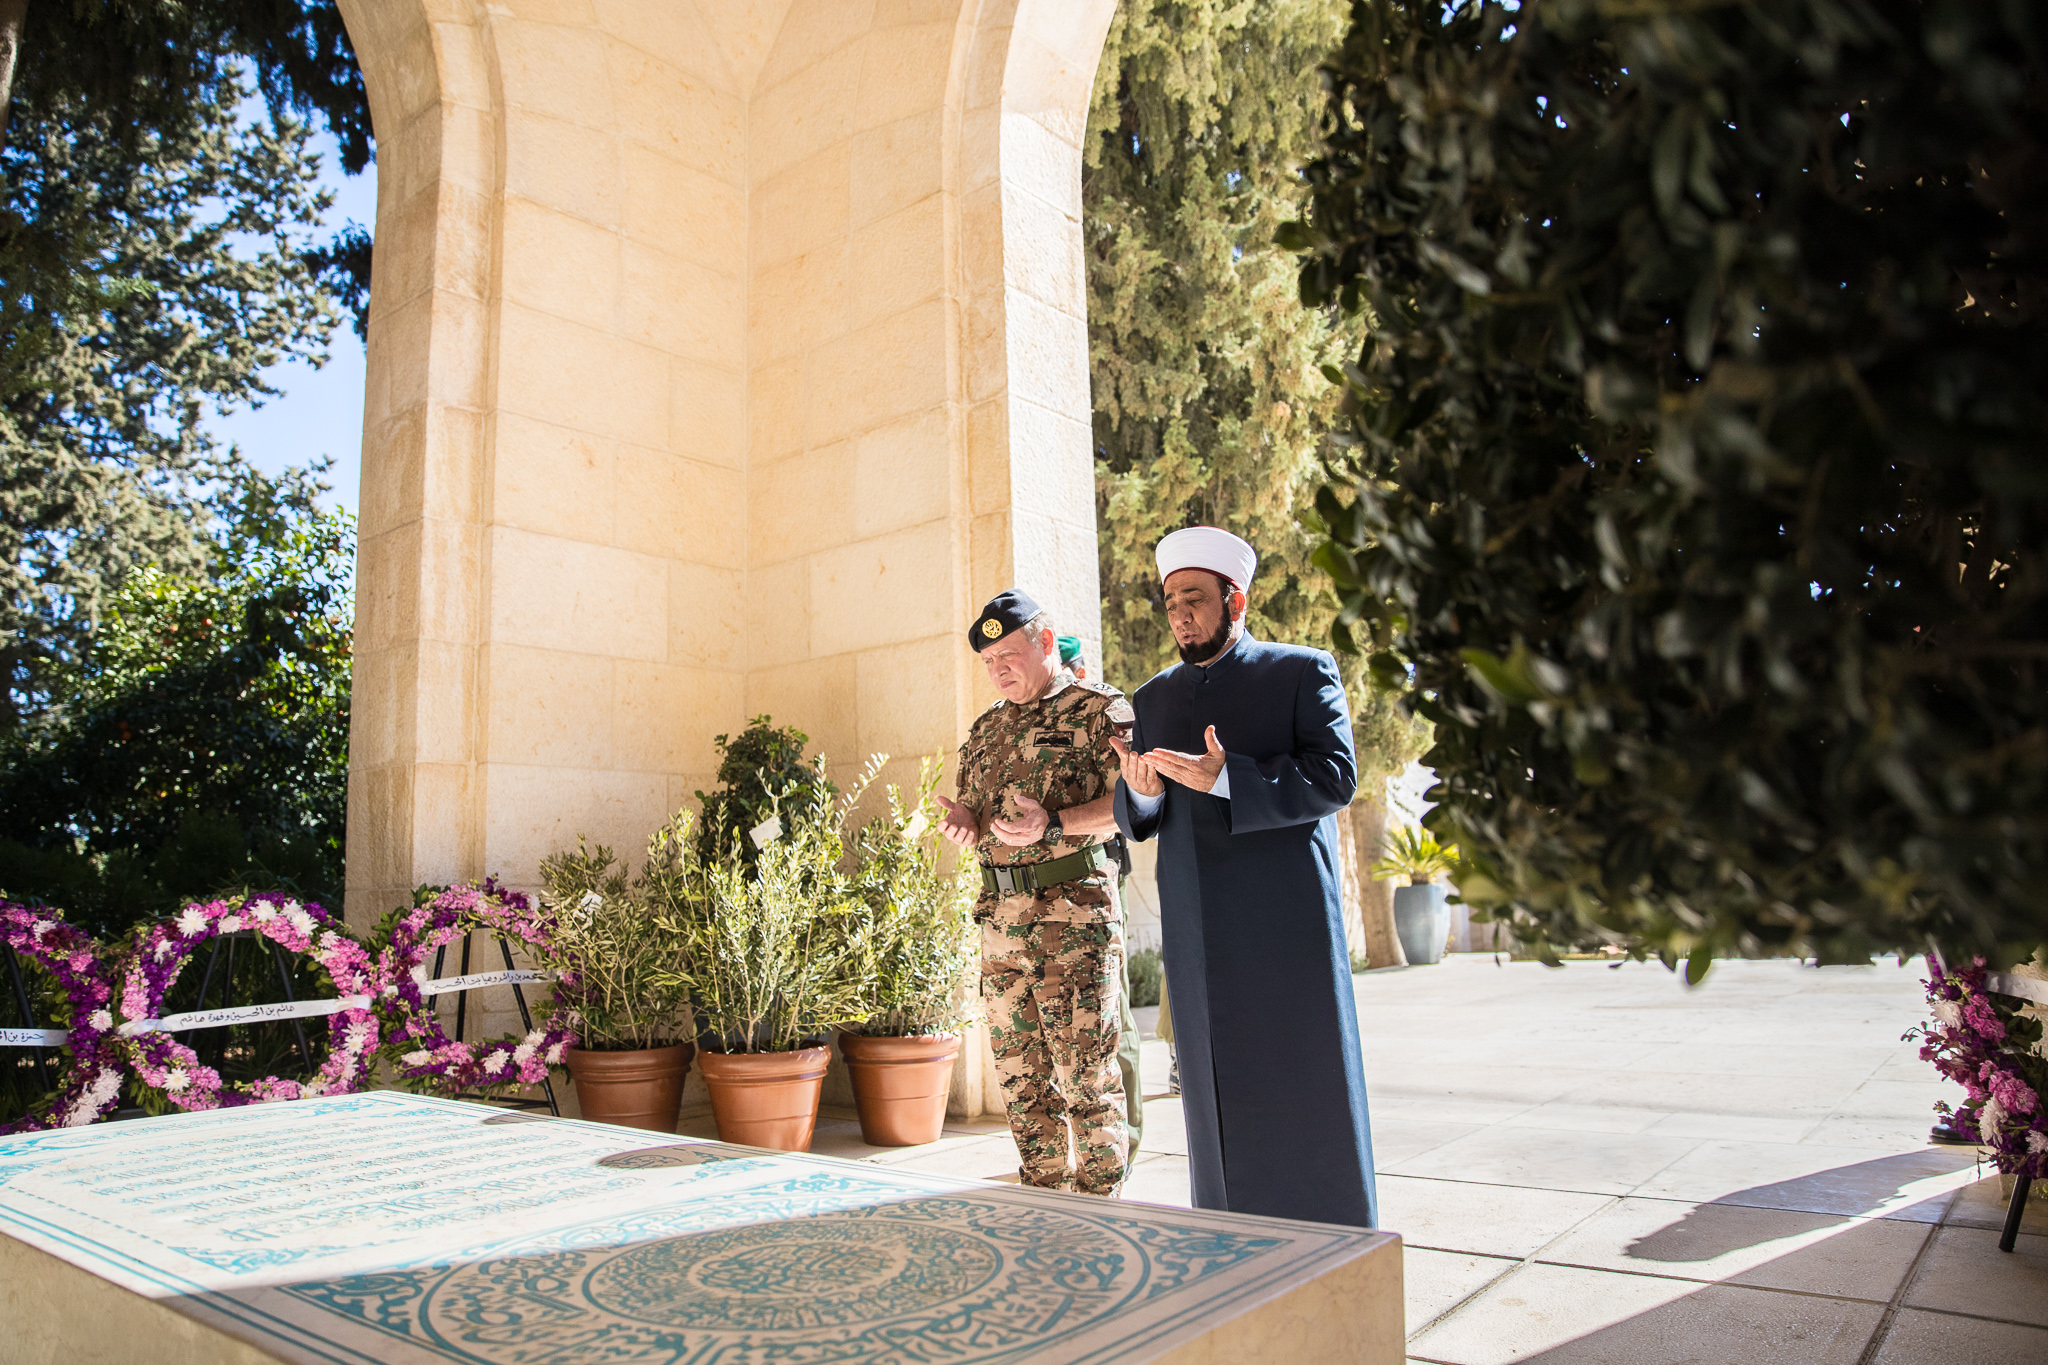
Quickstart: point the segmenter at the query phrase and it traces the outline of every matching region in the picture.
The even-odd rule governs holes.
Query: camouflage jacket
[[[1105,711],[1123,695],[1107,685],[1077,680],[1065,669],[1056,674],[1046,696],[1022,706],[1001,699],[978,717],[960,751],[958,794],[964,804],[981,812],[986,827],[998,818],[1016,819],[1023,813],[1014,798],[1027,794],[1053,813],[1084,805],[1114,791],[1119,760],[1109,742],[1113,729]],[[1116,915],[1112,870],[1040,890],[1032,897],[1003,898],[984,888],[977,905],[976,918],[1011,921],[1104,919]],[[1105,841],[1108,836],[1067,836],[1057,843],[1014,848],[1000,842],[991,828],[986,828],[974,850],[983,865],[1011,865],[1050,861]]]

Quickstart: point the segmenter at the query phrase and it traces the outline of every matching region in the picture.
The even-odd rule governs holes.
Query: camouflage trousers
[[[1026,925],[983,925],[981,992],[1010,1125],[1022,1159],[1021,1182],[1033,1186],[1112,1196],[1120,1189],[1127,1172],[1129,1139],[1124,1082],[1118,1065],[1124,940],[1119,922],[1041,922]]]

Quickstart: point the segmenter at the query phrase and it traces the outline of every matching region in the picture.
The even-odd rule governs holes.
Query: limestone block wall
[[[975,606],[1008,585],[1033,591],[1100,658],[1080,218],[1080,148],[1091,82],[1113,0],[341,0],[369,89],[381,168],[366,399],[350,802],[348,913],[360,924],[403,900],[412,886],[492,873],[530,887],[542,857],[582,835],[630,852],[716,770],[712,737],[764,712],[802,727],[845,773],[876,751],[896,756],[888,777],[907,781],[920,754],[951,754],[991,692],[961,633]]]

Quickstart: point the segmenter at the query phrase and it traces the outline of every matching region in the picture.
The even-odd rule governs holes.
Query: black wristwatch
[[[1060,813],[1054,812],[1049,814],[1048,821],[1040,842],[1048,844],[1056,844],[1064,838],[1064,829]]]

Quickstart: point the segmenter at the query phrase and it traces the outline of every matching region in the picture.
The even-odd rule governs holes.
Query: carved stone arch
[[[959,632],[977,603],[1014,582],[1099,646],[1079,192],[1080,143],[1110,0],[340,0],[365,73],[379,149],[379,196],[365,411],[348,859],[350,917],[367,921],[423,883],[492,873],[530,884],[540,857],[580,834],[630,851],[716,770],[711,738],[764,711],[803,728],[840,765],[888,751],[898,779],[926,752],[949,755],[990,693]]]

